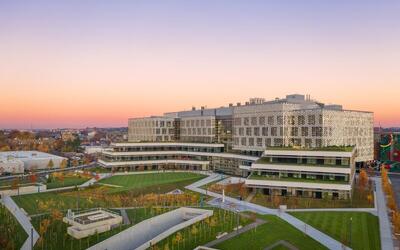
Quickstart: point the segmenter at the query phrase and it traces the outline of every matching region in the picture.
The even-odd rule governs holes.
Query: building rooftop
[[[54,155],[47,153],[36,151],[3,151],[5,152],[0,152],[0,158],[5,158],[24,159],[40,159],[51,158],[55,158],[60,157],[58,158],[62,158],[64,157]]]

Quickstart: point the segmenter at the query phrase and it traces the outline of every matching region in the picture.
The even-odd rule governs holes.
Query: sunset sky
[[[161,0],[125,1],[96,0],[36,1],[0,0],[0,128],[38,128],[126,126],[128,117],[159,115],[165,112],[189,109],[193,106],[219,107],[230,103],[243,102],[252,97],[271,99],[294,93],[309,94],[320,102],[341,104],[347,109],[374,111],[375,125],[400,127],[400,1],[362,1],[358,0],[316,1],[224,1],[220,0],[178,1]]]

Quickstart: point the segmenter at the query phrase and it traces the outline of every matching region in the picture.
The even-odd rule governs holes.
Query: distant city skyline
[[[151,115],[203,106],[214,107],[226,106],[230,103],[244,102],[253,97],[272,99],[294,93],[307,94],[321,102],[340,104],[346,109],[370,111],[374,112],[375,126],[390,127],[400,126],[400,1],[394,1],[275,1],[197,1],[0,1],[0,129],[9,128],[23,129],[54,128],[114,127],[127,126],[127,118]]]

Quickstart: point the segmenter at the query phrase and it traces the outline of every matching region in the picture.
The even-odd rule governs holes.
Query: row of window
[[[264,147],[279,146],[283,146],[284,144],[283,138],[264,138],[260,137],[256,138],[252,137],[247,137],[237,138],[238,137],[234,138],[234,145],[237,146],[251,146]],[[304,141],[302,141],[302,138],[290,138],[289,141],[289,145],[297,146],[314,147],[321,147],[322,145],[322,139],[316,139],[304,138]]]
[[[173,127],[174,123],[173,121],[154,120],[136,120],[129,122],[129,124],[132,127],[161,127],[159,128],[168,127]]]
[[[183,135],[202,135],[213,136],[215,133],[215,128],[181,128],[180,132],[182,136]]]
[[[284,127],[250,127],[242,128],[244,127],[234,128],[234,135],[239,136],[282,136],[286,135],[295,136],[304,136],[306,137],[310,135],[314,137],[328,136],[332,136],[332,127],[291,127],[292,128]]]
[[[323,124],[323,116],[321,115],[315,116],[317,115],[300,115],[296,116],[292,115],[287,116],[277,115],[279,116],[274,116],[246,117],[242,118],[240,117],[234,118],[234,125],[237,126],[243,126],[241,125],[247,126],[251,125],[254,126],[261,125],[259,126],[268,125],[281,125],[285,124],[290,125],[316,125],[318,119],[318,124]]]
[[[209,127],[214,126],[215,122],[215,120],[209,119],[195,119],[191,120],[182,120],[180,124],[182,128],[183,127]]]

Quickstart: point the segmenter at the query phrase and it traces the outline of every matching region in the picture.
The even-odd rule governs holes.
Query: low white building
[[[63,160],[67,160],[67,158],[46,153],[37,151],[7,151],[3,152],[0,152],[0,167],[2,167],[6,170],[2,172],[19,173],[24,170],[40,169],[44,169],[48,168],[48,163],[49,165],[50,159],[53,163],[53,168],[59,168]],[[15,168],[15,172],[9,170],[14,170]],[[23,166],[23,169],[20,167]]]

